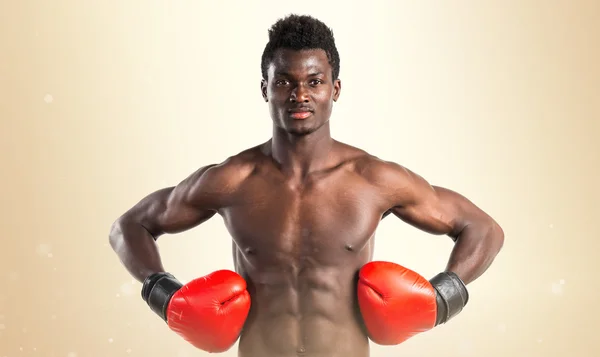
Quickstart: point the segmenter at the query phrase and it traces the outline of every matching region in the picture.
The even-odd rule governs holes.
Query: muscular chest
[[[262,261],[272,262],[308,259],[323,266],[328,263],[335,264],[346,256],[360,253],[368,243],[375,232],[381,216],[375,194],[367,186],[351,180],[336,181],[334,177],[294,187],[282,182],[269,182],[257,180],[248,184],[240,194],[239,204],[229,208],[223,212],[226,224],[238,248],[246,255],[260,257]]]

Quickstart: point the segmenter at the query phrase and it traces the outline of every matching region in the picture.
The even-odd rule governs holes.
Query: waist
[[[248,288],[253,302],[251,313],[255,314],[262,319],[276,319],[286,317],[301,319],[314,318],[329,320],[335,323],[346,318],[345,316],[350,317],[357,308],[356,285],[353,281],[339,281],[335,281],[314,283],[307,281],[296,284],[253,284]]]
[[[256,315],[249,318],[240,339],[239,348],[240,356],[261,356],[265,357],[274,356],[315,357],[322,356],[333,357],[337,356],[344,357],[368,357],[369,343],[367,336],[357,318],[353,313],[333,313],[326,316],[320,313],[299,315],[287,314],[282,314],[278,316],[270,316]]]
[[[328,269],[321,267],[317,269],[307,269],[297,272],[284,269],[269,269],[253,270],[246,276],[252,304],[240,341],[240,356],[291,356],[300,357],[327,356],[364,357],[368,355],[368,340],[358,308],[355,273],[353,269]]]

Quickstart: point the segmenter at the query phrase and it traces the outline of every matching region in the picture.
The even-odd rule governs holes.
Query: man
[[[324,356],[365,357],[369,355],[369,340],[384,345],[398,344],[414,335],[446,322],[464,308],[468,300],[467,285],[484,273],[502,247],[504,233],[495,221],[464,197],[448,189],[430,186],[423,178],[398,164],[379,159],[364,151],[332,139],[329,122],[333,104],[340,96],[339,57],[332,32],[326,25],[313,17],[290,15],[272,25],[262,60],[262,95],[269,108],[273,124],[272,139],[232,156],[223,162],[202,167],[174,187],[165,188],[150,194],[121,216],[111,227],[110,242],[124,266],[143,285],[142,296],[152,310],[162,318],[170,328],[195,346],[205,351],[220,352],[227,350],[239,339],[238,355],[242,357],[297,356]],[[164,269],[155,242],[162,234],[173,234],[195,227],[217,214],[221,215],[232,237],[235,272],[224,269],[200,277],[184,285]],[[447,235],[456,241],[445,271],[428,280],[413,271],[391,262],[372,262],[374,235],[379,222],[389,214],[430,233]]]

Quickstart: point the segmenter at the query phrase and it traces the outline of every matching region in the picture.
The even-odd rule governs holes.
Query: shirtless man
[[[220,352],[230,349],[239,338],[238,355],[242,357],[301,356],[369,357],[369,341],[386,345],[394,345],[447,321],[461,311],[469,300],[466,286],[486,271],[503,245],[503,231],[493,219],[460,194],[444,188],[431,186],[425,179],[399,164],[382,160],[364,151],[332,139],[329,122],[333,104],[340,96],[339,57],[332,34],[325,24],[311,17],[291,15],[275,23],[269,32],[269,41],[263,54],[261,91],[273,122],[272,139],[232,156],[220,163],[203,166],[175,186],[162,189],[150,194],[116,220],[111,229],[110,242],[120,260],[133,277],[143,283],[142,296],[151,309],[188,342],[205,351]],[[155,240],[163,234],[174,234],[195,227],[217,214],[222,217],[232,238],[235,272],[224,269],[183,284],[163,268]],[[444,271],[429,280],[410,270],[391,262],[372,262],[374,237],[378,223],[389,214],[429,233],[448,236],[456,242]]]

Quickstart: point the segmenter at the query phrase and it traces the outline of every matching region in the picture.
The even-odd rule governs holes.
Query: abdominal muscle
[[[252,299],[252,307],[239,343],[239,357],[301,356],[327,356],[364,357],[368,356],[368,340],[364,332],[356,304],[355,291],[355,270],[351,268],[313,268],[305,271],[295,272],[280,271],[245,274]]]

